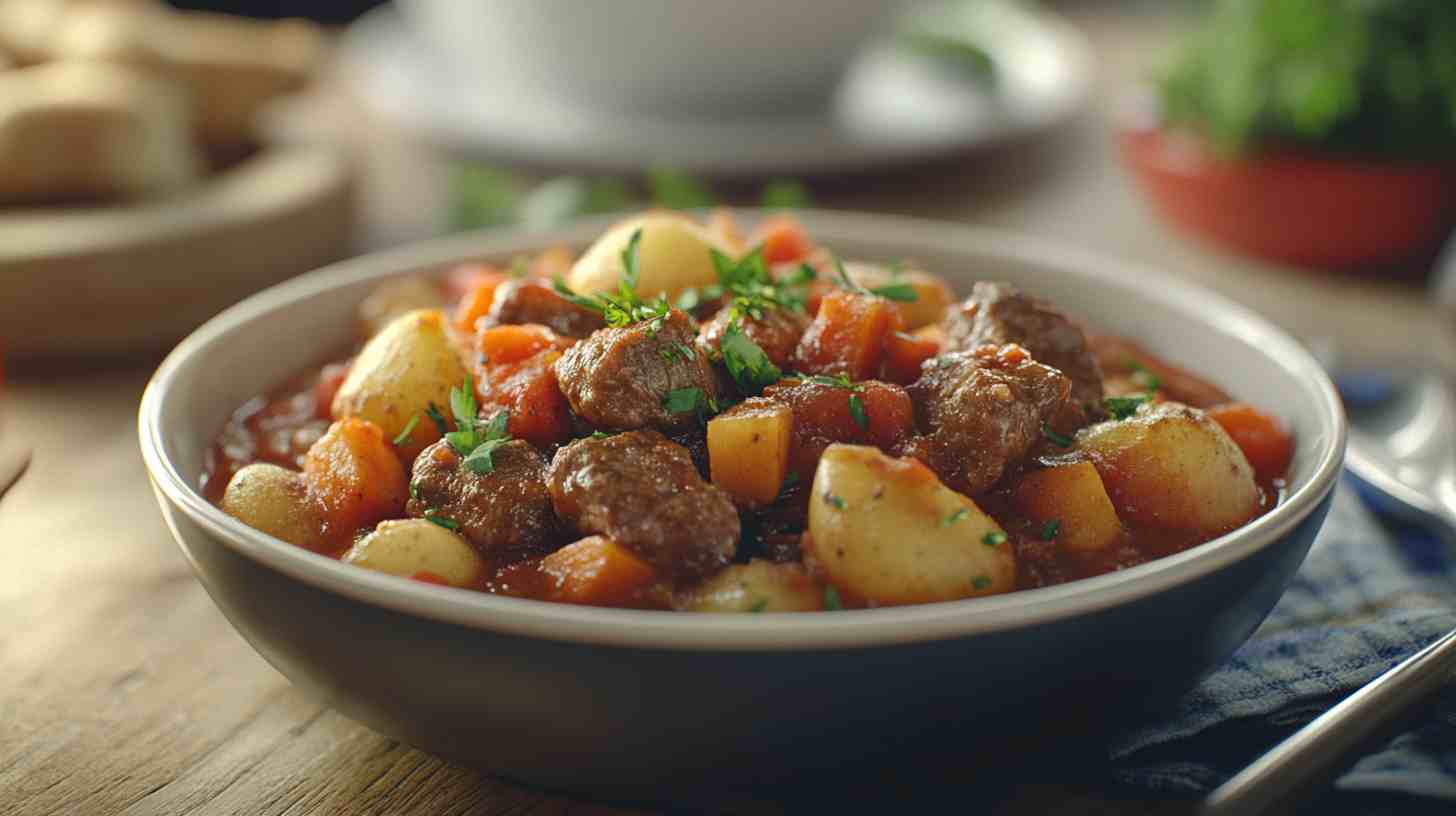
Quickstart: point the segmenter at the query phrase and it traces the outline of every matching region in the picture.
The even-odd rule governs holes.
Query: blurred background
[[[0,175],[0,345],[13,357],[110,355],[162,349],[217,310],[257,289],[343,256],[452,231],[515,224],[541,228],[573,217],[644,206],[780,203],[919,215],[1008,230],[1130,261],[1157,277],[1186,276],[1247,302],[1345,364],[1450,364],[1452,341],[1436,302],[1438,253],[1453,221],[1452,145],[1456,143],[1456,18],[1448,2],[1046,0],[750,2],[730,8],[647,0],[584,8],[564,0],[469,2],[426,0],[291,3],[241,0],[0,0]]]

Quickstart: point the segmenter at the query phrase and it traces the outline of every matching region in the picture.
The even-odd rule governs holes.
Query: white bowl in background
[[[591,107],[686,114],[764,112],[830,104],[833,89],[860,48],[885,27],[904,0],[735,0],[731,3],[682,0],[400,0],[407,18],[464,68],[490,77],[488,85],[500,88],[502,75],[512,78],[520,87]]]

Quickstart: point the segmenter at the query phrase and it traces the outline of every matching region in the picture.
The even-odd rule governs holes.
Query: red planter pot
[[[1329,158],[1284,151],[1268,152],[1252,157],[1225,158],[1210,151],[1196,136],[1162,129],[1125,129],[1119,133],[1121,154],[1162,216],[1186,231],[1250,255],[1305,266],[1344,268],[1390,265],[1414,259],[1434,249],[1456,223],[1456,164],[1404,164]]]

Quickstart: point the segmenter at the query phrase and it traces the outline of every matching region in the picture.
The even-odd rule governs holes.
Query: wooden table
[[[3,400],[0,452],[23,443],[35,451],[30,471],[0,504],[0,814],[365,814],[631,813],[644,811],[586,803],[522,788],[438,761],[352,723],[298,694],[229,627],[194,578],[161,521],[136,448],[134,415],[138,398],[156,359],[37,367],[12,372]],[[819,190],[822,204],[925,215],[1010,229],[1140,262],[1164,274],[1188,277],[1239,297],[1305,337],[1331,339],[1350,360],[1456,361],[1444,320],[1414,289],[1296,273],[1226,256],[1181,240],[1152,219],[1112,157],[1104,102],[1070,129],[1034,144],[899,176],[845,181]],[[316,102],[313,119],[346,124],[338,132],[366,135],[366,245],[373,246],[436,232],[443,167],[380,128],[365,128],[347,95],[328,89]],[[1186,813],[1188,805],[1080,785],[1067,770],[1043,768],[994,787],[952,792],[996,814]],[[1102,88],[1119,88],[1162,44],[1168,21],[1095,9],[1077,13],[1103,58]],[[786,808],[764,802],[749,810],[775,812]]]

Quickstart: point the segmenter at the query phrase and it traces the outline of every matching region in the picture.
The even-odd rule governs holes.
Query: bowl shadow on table
[[[1099,778],[1108,732],[1153,718],[1249,636],[1272,607],[1309,547],[1330,503],[1328,498],[1291,533],[1239,562],[1183,586],[1069,620],[951,640],[819,652],[811,663],[799,652],[680,652],[584,645],[511,636],[418,618],[349,599],[278,575],[202,532],[168,503],[164,512],[208,591],[231,622],[267,660],[307,693],[376,730],[457,764],[490,770],[533,787],[621,803],[738,809],[743,802],[778,802],[820,809],[834,802],[856,810],[870,802],[994,797],[1018,779],[1064,782],[1073,774]],[[1056,654],[1059,671],[1017,672],[1019,662],[1046,664],[1035,652]],[[747,716],[722,700],[749,700],[758,711]]]

